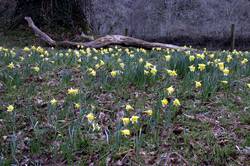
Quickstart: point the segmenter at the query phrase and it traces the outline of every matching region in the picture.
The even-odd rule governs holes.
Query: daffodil
[[[74,106],[76,109],[80,109],[81,106],[80,103],[75,103]]]
[[[118,72],[116,71],[111,71],[110,73],[113,78],[116,77]]]
[[[244,58],[241,62],[241,64],[246,64],[248,61],[248,59]]]
[[[195,56],[191,55],[190,57],[189,55],[189,61],[191,61],[191,62],[195,60]]]
[[[132,123],[133,124],[137,123],[139,118],[139,116],[132,116],[130,119],[130,120]]]
[[[144,60],[142,59],[144,58],[140,58],[139,61],[139,63],[143,63]]]
[[[7,112],[13,112],[14,108],[14,106],[13,105],[9,105],[7,108]]]
[[[127,104],[125,108],[127,111],[133,111],[135,109],[129,104]]]
[[[205,70],[206,66],[205,64],[198,64],[198,69],[201,71]]]
[[[103,66],[105,64],[103,60],[100,60],[100,64],[99,62],[100,66]]]
[[[168,104],[168,100],[166,99],[162,99],[161,101],[162,107],[166,107]]]
[[[177,72],[174,70],[167,70],[167,73],[171,76],[177,76]]]
[[[41,69],[37,66],[36,66],[32,68],[35,72],[39,72],[40,70]]]
[[[154,66],[155,67],[151,68],[150,72],[153,76],[156,75],[157,71],[156,67]]]
[[[227,58],[227,62],[230,63],[232,59],[233,59],[231,55],[228,55]]]
[[[212,60],[214,58],[214,54],[209,54],[209,56]]]
[[[175,91],[175,90],[173,86],[169,86],[171,87],[166,88],[166,90],[169,96],[170,95]]]
[[[190,65],[192,66],[189,66],[190,71],[192,72],[196,71],[194,70],[196,69],[194,65]]]
[[[150,108],[149,110],[144,111],[144,113],[148,115],[148,116],[152,116],[153,112]]]
[[[14,69],[15,67],[14,63],[12,62],[10,63],[9,63],[7,67],[11,69]]]
[[[230,72],[231,71],[227,68],[226,67],[223,71],[224,75],[227,76],[228,76],[228,75]]]
[[[54,98],[50,101],[51,105],[55,106],[57,104],[57,100]]]
[[[31,50],[27,47],[24,47],[23,50],[25,52],[29,52]]]
[[[24,57],[22,56],[20,56],[20,61],[24,61]]]
[[[124,130],[121,130],[121,134],[124,136],[130,136],[131,135],[130,130],[126,129],[122,129]]]
[[[247,87],[250,88],[250,83],[249,84],[248,82]]]
[[[227,83],[228,85],[228,81],[224,80],[222,81],[221,82],[221,83],[226,85]]]
[[[90,75],[95,77],[96,75],[96,71],[94,69],[90,68],[88,70]]]
[[[196,58],[203,59],[205,58],[205,55],[203,54],[197,54],[196,56],[198,57]]]
[[[200,88],[202,85],[203,84],[199,81],[195,81],[195,86],[196,88]]]
[[[145,67],[147,69],[154,67],[152,66],[154,65],[148,62],[146,62]]]
[[[222,72],[224,69],[224,64],[225,63],[221,62],[219,63],[218,64],[219,68]]]
[[[123,63],[119,63],[120,66],[123,70],[125,66],[125,64]]]
[[[128,118],[122,118],[123,125],[126,126],[130,123],[130,119]]]
[[[149,71],[148,70],[144,70],[144,74],[147,75],[149,74]]]
[[[177,107],[179,107],[181,105],[179,100],[177,99],[176,98],[173,102],[173,105]]]
[[[92,131],[97,131],[95,130],[99,131],[101,128],[98,123],[92,123],[92,127],[93,127]]]
[[[75,89],[72,88],[68,89],[68,94],[71,95],[77,95],[79,93],[79,89]]]
[[[93,122],[95,118],[94,114],[92,113],[88,113],[90,114],[86,114],[88,115],[86,116],[89,122]]]
[[[165,59],[168,63],[171,59],[171,55],[166,55],[165,58]]]

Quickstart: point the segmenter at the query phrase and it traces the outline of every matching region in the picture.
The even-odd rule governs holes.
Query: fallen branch
[[[108,35],[89,42],[82,42],[62,41],[56,41],[54,40],[49,36],[38,28],[30,17],[25,17],[25,19],[28,23],[29,27],[34,31],[35,35],[44,41],[51,46],[66,47],[73,47],[82,46],[86,48],[88,47],[91,48],[99,48],[106,47],[112,45],[121,45],[135,47],[139,47],[147,49],[158,48],[166,48],[182,50],[190,50],[189,48],[177,46],[176,45],[168,44],[161,43],[149,42],[139,39],[131,37],[119,35]]]

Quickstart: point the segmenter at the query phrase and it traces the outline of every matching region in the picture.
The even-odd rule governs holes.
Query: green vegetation
[[[20,49],[11,49],[0,47],[0,165],[21,164],[40,165],[51,165],[55,164],[64,165],[124,165],[151,165],[155,163],[159,165],[186,165],[249,165],[250,161],[246,153],[249,146],[250,108],[250,53],[234,51],[209,52],[197,53],[187,51],[165,50],[157,48],[150,50],[116,47],[98,50],[94,49],[59,50],[34,47]]]

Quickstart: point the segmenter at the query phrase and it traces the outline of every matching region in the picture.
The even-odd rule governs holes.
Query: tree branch
[[[25,19],[28,23],[29,27],[31,27],[37,37],[38,37],[44,41],[51,46],[68,47],[75,47],[80,46],[92,48],[99,48],[106,47],[112,45],[121,45],[134,47],[138,47],[147,49],[156,48],[165,48],[184,50],[190,50],[190,48],[182,47],[170,44],[159,43],[153,42],[149,42],[139,39],[131,37],[119,35],[107,35],[105,36],[89,42],[82,42],[62,41],[56,41],[54,40],[49,36],[38,28],[30,17],[25,17]]]

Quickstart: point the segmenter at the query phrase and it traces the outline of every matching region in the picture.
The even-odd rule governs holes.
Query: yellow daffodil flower
[[[127,104],[125,108],[127,111],[133,111],[135,109],[129,104]]]
[[[11,69],[14,69],[15,67],[14,63],[12,62],[10,63],[9,63],[7,67]]]
[[[171,76],[177,76],[177,72],[174,70],[167,70],[167,73]]]
[[[81,106],[80,103],[75,103],[74,106],[76,109],[80,109]]]
[[[57,100],[53,98],[50,102],[51,104],[51,105],[55,106],[57,104]]]
[[[138,116],[132,116],[130,119],[130,120],[132,123],[133,124],[137,123],[139,118]]]
[[[231,71],[227,68],[226,67],[223,71],[224,75],[227,76],[228,76],[228,75],[230,72]]]
[[[94,114],[92,113],[88,113],[90,114],[86,114],[88,115],[86,116],[89,122],[93,122],[95,118]]]
[[[189,66],[190,71],[192,72],[196,71],[194,70],[196,69],[194,65],[190,65],[192,66]]]
[[[246,64],[248,61],[248,59],[244,58],[241,62],[241,64]]]
[[[122,129],[124,130],[121,130],[121,134],[124,136],[130,136],[131,135],[130,130],[126,129]]]
[[[77,95],[79,93],[79,89],[75,89],[72,88],[68,89],[68,94],[71,95]]]
[[[40,70],[41,69],[37,66],[36,66],[32,68],[35,72],[39,72]]]
[[[173,105],[177,107],[179,107],[181,105],[179,100],[177,99],[176,98],[173,102]]]
[[[165,58],[165,59],[168,63],[171,59],[171,55],[166,55]]]
[[[13,112],[14,108],[14,106],[13,105],[9,105],[7,108],[7,112]]]
[[[189,55],[189,61],[191,62],[195,60],[195,56],[191,55],[190,57]]]
[[[196,88],[200,88],[202,85],[203,84],[199,81],[195,81],[195,86]]]
[[[166,107],[168,104],[168,100],[166,99],[162,99],[161,101],[162,107]]]
[[[171,87],[166,88],[166,90],[169,96],[170,95],[175,91],[175,90],[173,86],[169,86]]]
[[[224,80],[222,81],[221,82],[221,83],[226,85],[227,83],[228,85],[228,81]]]
[[[118,72],[116,71],[111,71],[110,73],[113,78],[116,77]]]
[[[122,118],[123,125],[126,126],[130,123],[130,119],[128,118]]]
[[[144,111],[144,113],[148,115],[148,116],[152,116],[153,112],[150,108],[149,110]]]
[[[206,69],[206,65],[204,64],[198,64],[198,68],[201,72],[202,71]]]

